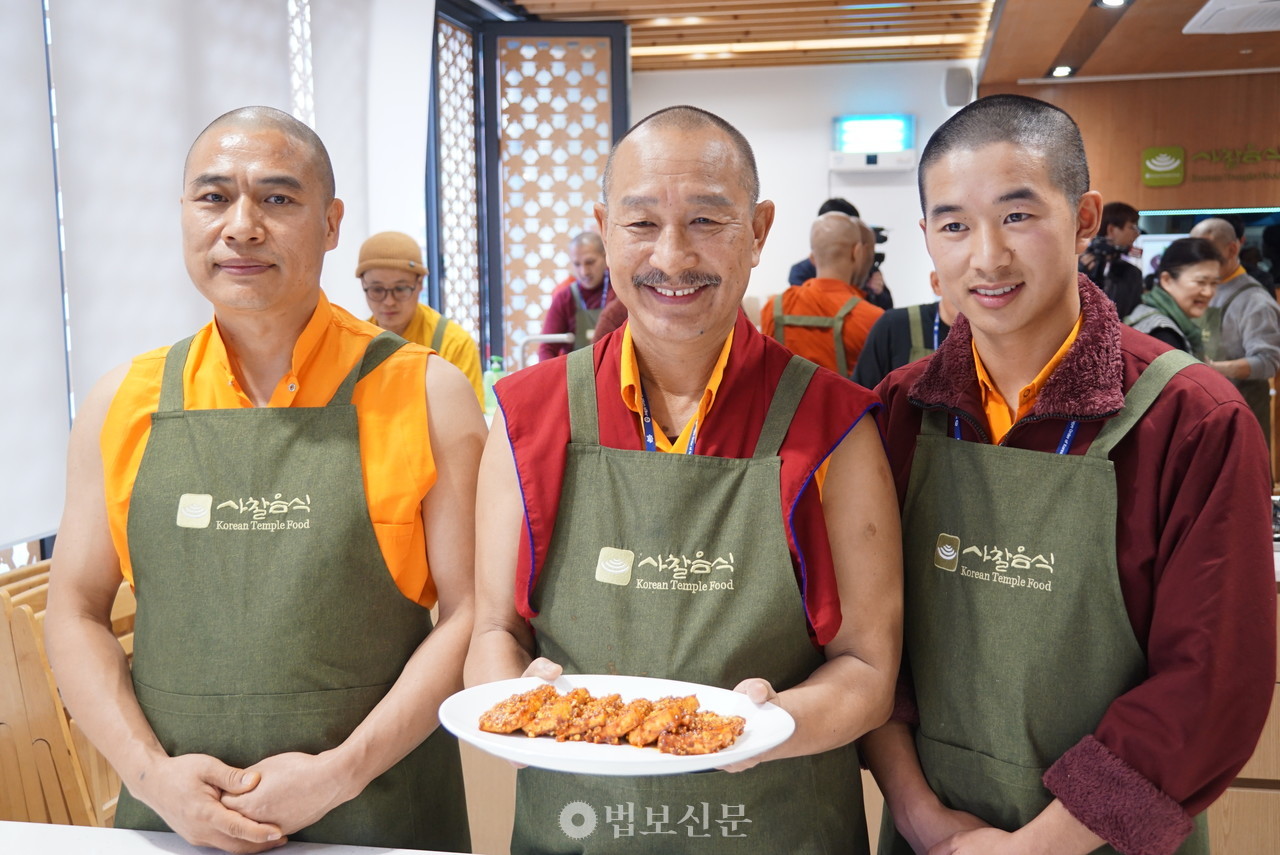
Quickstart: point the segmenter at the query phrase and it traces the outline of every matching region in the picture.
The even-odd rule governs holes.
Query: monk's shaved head
[[[1234,227],[1226,220],[1219,218],[1209,218],[1195,225],[1190,232],[1190,236],[1206,239],[1213,243],[1220,253],[1237,240]]]
[[[815,266],[824,267],[829,264],[845,261],[853,257],[855,248],[862,243],[860,220],[840,212],[829,212],[817,218],[812,225],[810,235],[810,247]]]
[[[713,129],[724,134],[737,155],[740,178],[753,208],[759,199],[760,185],[757,163],[750,144],[739,130],[721,117],[703,109],[686,105],[679,105],[659,110],[642,119],[630,128],[614,146],[606,162],[602,185],[604,202],[608,203],[616,154],[634,136],[643,136],[642,130],[672,129],[689,132]]]
[[[282,133],[298,144],[306,154],[316,175],[320,178],[326,201],[332,201],[337,193],[331,160],[323,143],[313,129],[289,114],[274,108],[263,106],[247,106],[227,112],[212,121],[196,138],[188,152],[187,163],[196,146],[208,135],[230,128],[251,130],[270,129]],[[188,164],[184,163],[184,174]]]
[[[927,210],[925,179],[929,167],[952,150],[977,150],[991,144],[1002,142],[1041,153],[1048,165],[1051,180],[1074,207],[1089,188],[1090,178],[1083,140],[1078,126],[1066,112],[1046,102],[1020,95],[999,94],[985,97],[973,102],[942,124],[929,140],[921,157],[918,173],[922,209]]]

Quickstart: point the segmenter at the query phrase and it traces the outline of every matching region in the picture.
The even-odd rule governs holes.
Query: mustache
[[[663,286],[674,290],[706,286],[719,286],[723,278],[713,273],[696,271],[684,271],[674,280],[664,272],[659,270],[653,270],[632,277],[632,285],[637,286]]]

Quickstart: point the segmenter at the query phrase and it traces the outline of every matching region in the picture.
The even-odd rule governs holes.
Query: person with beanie
[[[479,400],[483,403],[482,376],[478,344],[466,331],[420,300],[427,271],[419,244],[406,233],[387,231],[370,236],[361,246],[356,271],[372,315],[367,320],[410,341],[429,347],[461,370],[471,383]]]

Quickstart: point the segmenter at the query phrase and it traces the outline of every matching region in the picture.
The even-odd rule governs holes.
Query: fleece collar
[[[1082,420],[1110,416],[1122,408],[1124,401],[1119,319],[1114,304],[1083,274],[1078,274],[1078,282],[1083,319],[1079,335],[1039,394],[1030,416]],[[972,350],[972,334],[968,319],[960,315],[931,360],[909,391],[909,397],[916,406],[966,411],[974,410],[978,395],[976,371]]]

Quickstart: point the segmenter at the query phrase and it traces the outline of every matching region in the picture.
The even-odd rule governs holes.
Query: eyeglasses
[[[397,301],[403,301],[409,299],[415,290],[417,286],[402,285],[398,285],[388,289],[381,286],[374,286],[363,289],[367,297],[375,302],[382,302],[389,293],[393,294]]]

